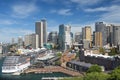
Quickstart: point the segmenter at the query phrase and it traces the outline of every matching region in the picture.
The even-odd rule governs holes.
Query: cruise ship
[[[23,71],[23,70],[28,68],[29,65],[30,67],[30,58],[26,56],[7,56],[4,61],[3,64],[2,69],[2,73],[5,73],[10,74],[8,73],[12,74],[19,73]]]

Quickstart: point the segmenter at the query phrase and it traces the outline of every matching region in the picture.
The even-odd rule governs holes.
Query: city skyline
[[[23,36],[29,33],[35,33],[35,23],[36,21],[40,21],[42,18],[46,18],[46,19],[48,23],[48,27],[47,31],[49,32],[52,31],[58,31],[58,28],[60,24],[70,24],[72,29],[71,28],[72,32],[81,32],[81,27],[90,26],[93,28],[94,28],[94,26],[95,22],[99,21],[103,21],[107,23],[112,23],[119,24],[120,20],[119,18],[120,16],[119,11],[120,13],[120,8],[119,10],[120,4],[119,6],[120,2],[119,0],[112,1],[114,0],[105,0],[107,1],[101,0],[93,0],[91,3],[91,0],[84,0],[86,1],[80,0],[69,0],[65,1],[57,0],[30,0],[32,1],[27,0],[5,0],[1,0],[0,3],[0,10],[1,8],[0,15],[0,33],[1,31],[0,38],[1,36],[0,42],[4,42],[8,41],[10,42],[12,38],[16,38],[19,36]],[[29,1],[29,3],[27,2]]]

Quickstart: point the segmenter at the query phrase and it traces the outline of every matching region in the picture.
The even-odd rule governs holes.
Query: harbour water
[[[41,80],[43,76],[44,77],[69,77],[71,76],[66,74],[60,73],[51,73],[37,74],[32,73],[28,74],[16,75],[10,75],[2,74],[1,70],[2,70],[1,66],[2,68],[3,58],[0,58],[0,80]]]

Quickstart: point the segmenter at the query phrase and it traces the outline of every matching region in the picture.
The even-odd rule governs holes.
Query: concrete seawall
[[[49,67],[42,68],[38,68],[32,69],[30,68],[24,71],[23,73],[27,74],[28,73],[46,73],[59,72],[67,74],[73,76],[82,76],[82,74],[78,72],[66,69],[62,67],[58,66],[47,66]]]

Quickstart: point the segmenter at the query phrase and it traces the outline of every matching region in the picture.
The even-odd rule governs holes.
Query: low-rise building
[[[112,70],[118,66],[120,65],[120,57],[118,56],[111,56],[99,54],[93,54],[92,51],[86,50],[87,51],[81,50],[80,51],[80,58],[79,56],[80,61],[84,61],[84,62],[93,64],[97,64],[101,66],[104,66],[105,70]]]

